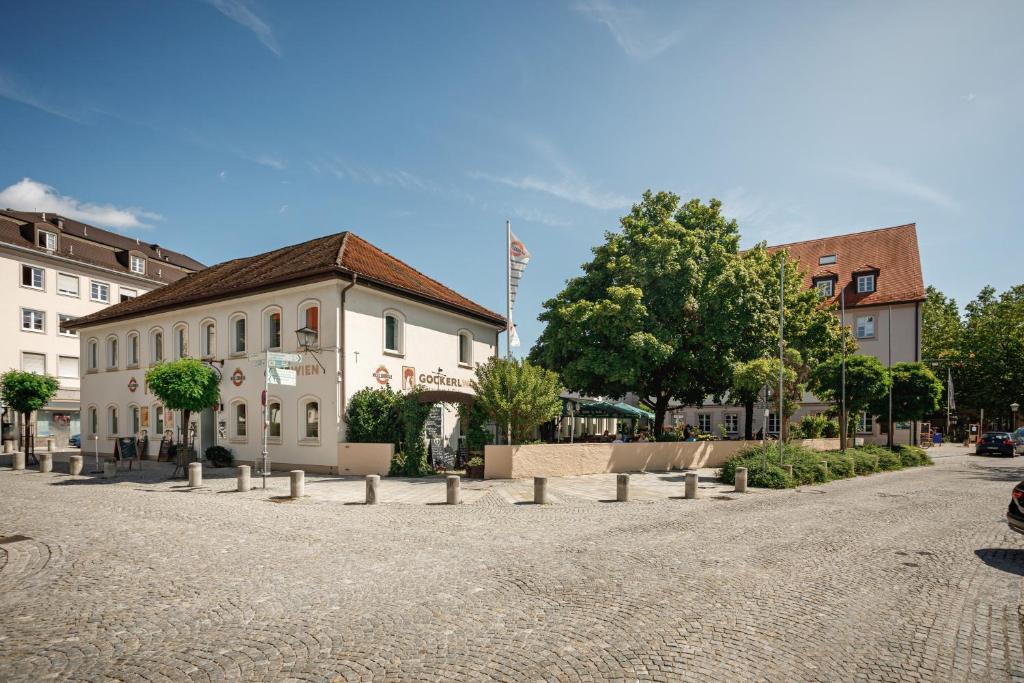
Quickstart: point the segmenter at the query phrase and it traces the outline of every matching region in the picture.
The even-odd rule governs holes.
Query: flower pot
[[[484,465],[477,465],[473,466],[467,465],[466,468],[466,478],[484,479]]]

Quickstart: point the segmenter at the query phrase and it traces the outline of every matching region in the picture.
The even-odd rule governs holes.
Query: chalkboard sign
[[[443,428],[443,409],[441,405],[435,404],[431,409],[425,424],[426,435],[428,439],[433,439],[442,436]]]
[[[161,440],[159,449],[158,458],[158,462],[168,462],[172,461],[174,454],[174,445],[170,437],[164,436]]]

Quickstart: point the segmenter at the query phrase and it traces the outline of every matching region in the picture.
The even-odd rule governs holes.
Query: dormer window
[[[858,294],[871,293],[876,290],[876,278],[875,274],[865,274],[857,276],[857,290]]]
[[[130,269],[133,273],[145,275],[146,270],[146,260],[144,257],[133,254],[130,257]]]
[[[825,255],[819,256],[818,263],[819,261],[819,265],[831,265],[837,262],[837,254],[831,254],[829,255]]]
[[[56,233],[40,230],[37,233],[37,245],[49,251],[57,251],[57,235]]]
[[[815,280],[814,286],[823,298],[830,298],[834,296],[834,280],[830,278],[822,279]]]

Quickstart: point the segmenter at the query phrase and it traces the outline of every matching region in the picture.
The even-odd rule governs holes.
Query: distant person
[[[693,436],[693,431],[689,424],[685,424],[683,432],[684,440],[690,440]]]
[[[617,433],[614,440],[611,442],[615,444],[624,443],[622,436],[622,435]]]

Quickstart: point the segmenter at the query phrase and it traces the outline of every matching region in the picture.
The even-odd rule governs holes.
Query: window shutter
[[[22,362],[24,372],[25,371],[40,374],[45,374],[45,354],[29,353],[23,353]]]

